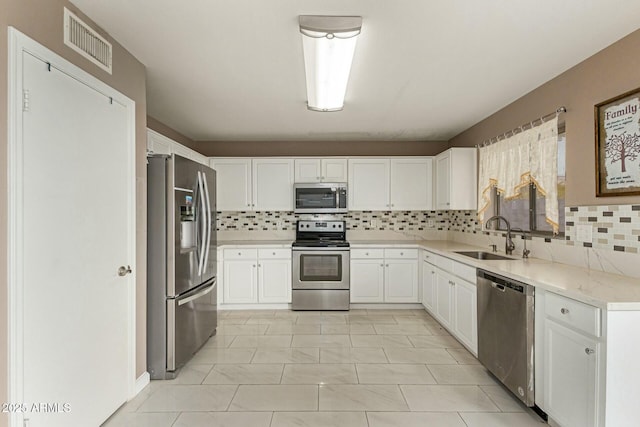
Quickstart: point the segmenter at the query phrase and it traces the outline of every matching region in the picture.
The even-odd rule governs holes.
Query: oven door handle
[[[326,252],[338,252],[342,253],[351,251],[349,247],[340,248],[338,247],[309,247],[305,248],[301,247],[295,247],[291,249],[293,253],[304,253],[321,252],[319,251]]]

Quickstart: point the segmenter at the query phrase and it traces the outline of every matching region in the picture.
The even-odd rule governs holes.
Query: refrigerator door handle
[[[205,288],[194,294],[189,296],[182,299],[178,299],[177,302],[178,306],[181,306],[189,302],[199,298],[211,292],[215,286],[216,284],[216,280],[212,280],[214,281],[209,285],[205,287]]]
[[[200,250],[198,268],[198,274],[200,277],[203,273],[205,251],[205,247],[204,247],[206,243],[205,239],[207,227],[207,215],[205,211],[206,210],[204,190],[202,182],[201,171],[197,171],[197,184],[200,194],[200,204],[202,212],[201,213],[201,224],[202,246]]]
[[[212,224],[211,206],[208,187],[206,176],[204,172],[201,173],[202,178],[203,188],[206,201],[206,220],[207,228],[206,235],[205,252],[203,266],[203,275],[206,271],[208,262],[210,246],[212,230]]]

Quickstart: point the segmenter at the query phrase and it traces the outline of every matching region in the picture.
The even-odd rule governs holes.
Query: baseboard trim
[[[350,306],[351,309],[368,309],[372,310],[379,309],[394,310],[399,309],[397,310],[409,309],[414,310],[418,309],[423,310],[425,309],[423,305],[419,303],[351,303]]]
[[[135,393],[133,397],[134,397],[140,393],[150,382],[150,375],[149,373],[145,371],[141,376],[136,379],[135,386]]]

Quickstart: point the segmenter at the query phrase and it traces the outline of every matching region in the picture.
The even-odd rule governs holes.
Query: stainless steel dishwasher
[[[479,269],[477,274],[478,358],[482,364],[522,401],[531,408],[534,404],[534,287]]]

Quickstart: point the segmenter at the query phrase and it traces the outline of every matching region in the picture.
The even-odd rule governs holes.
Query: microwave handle
[[[340,191],[336,191],[335,194],[335,207],[338,208],[339,208],[340,204]]]

